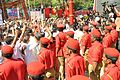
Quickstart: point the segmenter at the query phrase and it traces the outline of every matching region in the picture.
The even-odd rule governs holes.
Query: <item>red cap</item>
[[[101,35],[99,31],[97,29],[93,29],[91,32],[91,34],[99,38],[100,38],[100,34]]]
[[[68,46],[69,48],[74,50],[78,50],[80,46],[79,47],[79,42],[77,40],[73,39],[69,39],[66,44],[67,44],[67,48]]]
[[[68,80],[89,80],[89,78],[85,76],[80,75],[76,75],[72,77]]]
[[[50,42],[51,41],[47,38],[44,37],[40,38],[41,45],[42,44],[49,44]]]
[[[92,26],[97,26],[98,24],[98,23],[94,21],[90,21],[90,24],[94,25]]]
[[[83,30],[85,30],[85,31],[89,29],[89,28],[86,24],[84,27],[83,25]]]
[[[71,36],[75,34],[74,33],[73,31],[67,31],[66,34]]]
[[[118,58],[119,56],[119,51],[117,49],[113,48],[105,48],[104,53],[112,57],[114,57]]]
[[[63,24],[59,24],[58,23],[57,28],[64,28],[64,25]]]
[[[39,62],[32,62],[27,65],[27,70],[28,74],[35,76],[37,76],[41,74],[45,71],[45,67],[44,64],[43,64]]]
[[[5,45],[4,47],[3,45],[1,49],[2,53],[7,54],[13,54],[13,48],[11,46]]]
[[[112,26],[105,26],[105,29],[112,30]]]

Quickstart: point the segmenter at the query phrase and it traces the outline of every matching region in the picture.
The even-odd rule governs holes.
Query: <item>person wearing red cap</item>
[[[80,75],[76,75],[72,77],[68,80],[90,80],[88,77]]]
[[[82,56],[83,56],[87,55],[87,51],[91,46],[91,37],[89,33],[87,32],[89,32],[88,29],[89,29],[87,25],[86,24],[83,28],[84,35],[83,36],[80,43],[81,51],[80,52]]]
[[[119,56],[119,51],[117,49],[113,48],[105,48],[104,52],[103,63],[102,71],[101,76],[101,80],[119,80],[120,78],[120,72],[117,66],[116,67],[116,62]]]
[[[67,41],[71,40],[71,39],[75,40],[74,37],[74,32],[73,31],[69,31],[65,33],[67,34],[66,35],[68,39]],[[70,56],[66,55],[67,51],[67,42],[66,42],[63,49],[64,53],[65,60],[68,59],[66,58]],[[79,48],[78,53],[79,54],[81,53],[79,52],[80,50]]]
[[[95,29],[98,24],[98,22],[92,21],[90,21],[90,24],[93,25],[93,29]]]
[[[67,51],[66,55],[68,56],[66,60],[65,67],[65,74],[66,80],[70,80],[68,79],[75,75],[85,75],[85,62],[83,57],[79,55],[78,56],[78,52],[80,45],[79,47],[79,42],[77,40],[71,39],[68,41],[67,41],[66,45],[67,43]]]
[[[70,39],[74,39],[74,32],[72,31],[67,31],[66,34],[66,36],[68,39],[67,41],[71,40]],[[66,58],[67,57],[66,52],[67,48],[66,50],[67,46],[67,43],[66,45],[67,42],[65,44],[63,49],[64,53],[64,57]]]
[[[118,67],[120,71],[120,53],[117,61],[116,64]]]
[[[0,70],[2,74],[3,78],[2,76],[3,80],[25,80],[26,76],[26,66],[24,62],[22,60],[18,59],[17,60],[13,59],[12,58],[13,52],[13,48],[7,45],[3,46],[2,45],[1,53],[2,51],[2,55],[4,59],[3,58],[3,62],[0,66]]]
[[[64,57],[63,48],[67,40],[66,35],[63,31],[64,27],[64,25],[62,24],[58,24],[57,27],[59,32],[57,36],[55,37],[56,43],[56,55],[58,59],[59,65],[59,79],[64,80]]]
[[[118,38],[118,32],[116,30],[116,24],[115,23],[111,23],[112,27],[112,29],[110,33],[112,38],[113,43],[113,47],[116,47],[116,45]]]
[[[110,26],[105,26],[105,35],[102,40],[102,45],[103,43],[104,48],[112,47],[113,44],[112,37],[110,34],[110,32],[112,29],[112,27]]]
[[[89,65],[88,66],[89,76],[90,76],[92,80],[96,80],[100,78],[99,74],[100,76],[100,71],[99,73],[101,66],[102,60],[104,49],[103,45],[99,42],[100,40],[100,36],[101,36],[100,32],[96,29],[95,29],[91,31],[91,38],[93,43],[91,47],[89,48],[88,55],[88,61]]]
[[[74,38],[74,32],[72,31],[67,31],[66,33],[68,37]]]
[[[27,66],[28,80],[44,80],[45,66],[45,65],[39,62],[32,62],[27,65]]]
[[[55,53],[49,49],[50,41],[48,38],[43,37],[41,38],[40,39],[41,47],[40,51],[38,55],[38,60],[45,65],[45,69],[46,73],[45,72],[46,76],[43,78],[46,80],[52,80],[50,79],[55,80],[54,77],[55,75],[54,70],[55,72],[54,68],[55,64],[55,60],[56,56],[55,58]],[[47,76],[48,73],[50,73],[50,76]]]

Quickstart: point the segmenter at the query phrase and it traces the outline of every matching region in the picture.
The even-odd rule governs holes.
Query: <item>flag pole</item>
[[[95,12],[96,10],[96,6],[97,8],[96,3],[97,5],[97,0],[94,0],[93,9]]]

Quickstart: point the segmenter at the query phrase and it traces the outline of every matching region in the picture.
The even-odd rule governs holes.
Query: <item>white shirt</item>
[[[53,37],[56,37],[59,33],[59,31],[53,33]]]
[[[20,58],[20,59],[24,60],[23,55],[21,50],[22,50],[23,45],[28,45],[21,42],[21,44],[19,40],[16,42],[15,48],[14,46],[14,51],[13,58],[16,59]]]
[[[76,39],[80,42],[82,37],[84,34],[82,31],[76,30],[74,35],[74,39]]]
[[[29,46],[27,46],[27,49],[25,51],[25,60],[26,64],[29,64],[30,62],[34,62],[38,60],[37,56],[37,52],[35,55],[34,51],[33,53],[34,49],[29,49]]]
[[[30,64],[28,63],[36,61],[38,60],[37,56],[39,52],[39,45],[35,38],[36,37],[31,36],[30,39],[30,40],[25,51],[24,50],[25,54],[25,60],[26,64]]]

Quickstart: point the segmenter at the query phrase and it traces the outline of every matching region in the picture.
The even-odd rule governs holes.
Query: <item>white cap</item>
[[[114,13],[109,13],[109,17],[114,17]]]
[[[97,22],[101,19],[98,17],[97,17],[95,18],[95,22]]]
[[[79,19],[83,18],[83,15],[78,16],[81,18]]]

